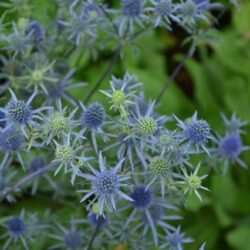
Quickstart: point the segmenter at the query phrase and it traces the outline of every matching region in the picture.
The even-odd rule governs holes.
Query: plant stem
[[[93,232],[93,233],[87,247],[87,250],[91,250],[95,239],[101,226],[102,221],[100,218],[99,220],[94,231]]]
[[[161,90],[156,99],[156,103],[160,103],[159,102],[163,96],[168,87],[172,84],[175,78],[179,73],[183,67],[188,58],[192,56],[193,52],[193,46],[191,46],[189,50],[188,50],[183,58],[179,63],[175,69],[172,73],[170,77],[166,83],[163,86]]]
[[[119,36],[119,33],[118,28],[112,20],[112,19],[108,13],[106,12],[105,8],[101,5],[99,5],[100,8],[109,21],[113,28],[116,34]]]
[[[101,218],[98,222],[98,224],[97,224],[95,229],[88,244],[87,250],[91,250],[92,248],[92,246],[97,235],[101,225],[102,221]],[[124,152],[123,156],[126,157],[128,148],[127,146]],[[126,161],[126,158],[122,164],[121,170],[124,166]]]
[[[160,103],[159,102],[163,96],[165,92],[169,86],[170,85],[171,85],[175,78],[179,73],[183,67],[188,58],[189,58],[192,56],[195,49],[195,45],[191,45],[190,49],[188,50],[184,56],[184,57],[179,63],[175,69],[170,76],[170,77],[166,83],[163,86],[159,94],[156,99],[156,103]],[[226,9],[223,9],[211,25],[210,25],[204,30],[208,30],[208,29],[213,27],[217,25],[219,20],[223,17],[226,11]]]
[[[28,182],[34,178],[53,168],[56,162],[51,162],[51,163],[40,169],[24,177],[18,181],[15,185],[8,189],[7,190],[0,198],[0,202],[4,201],[7,196],[12,193],[17,189],[24,184]]]
[[[87,104],[93,95],[97,90],[103,82],[107,76],[108,76],[116,62],[119,57],[119,50],[117,50],[115,54],[113,56],[109,64],[97,82],[91,90],[87,96],[84,101],[84,104]]]

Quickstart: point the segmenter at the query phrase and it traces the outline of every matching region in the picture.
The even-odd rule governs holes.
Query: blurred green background
[[[227,10],[217,27],[218,44],[211,46],[200,46],[193,58],[188,60],[184,68],[177,77],[175,81],[167,90],[158,109],[160,113],[168,115],[175,114],[182,118],[192,115],[196,109],[200,117],[206,119],[211,125],[211,127],[222,132],[222,121],[219,113],[223,112],[228,116],[235,111],[240,118],[250,122],[250,1],[242,2],[240,10],[233,9]],[[250,169],[244,170],[239,165],[230,166],[226,175],[222,176],[213,170],[205,183],[212,192],[204,193],[204,200],[202,204],[192,196],[189,199],[187,209],[182,210],[183,217],[182,228],[196,241],[186,249],[195,250],[206,240],[206,250],[250,250]],[[184,32],[177,28],[176,32],[170,33],[163,30],[158,30],[149,33],[140,38],[137,42],[140,46],[137,58],[132,55],[132,49],[127,49],[122,60],[115,66],[112,73],[120,77],[127,71],[137,76],[140,81],[145,83],[146,95],[147,99],[154,99],[158,94],[162,86],[167,80],[171,72],[181,59],[187,48],[179,46],[185,36]],[[92,61],[87,53],[76,62],[75,58],[69,58],[69,64],[77,68],[77,80],[86,81],[90,83],[85,89],[86,93],[72,92],[75,97],[82,99],[97,80],[109,62],[112,55],[110,52],[103,52],[97,61]],[[17,205],[2,204],[6,211],[17,211],[22,207],[42,213],[47,206],[47,201],[44,196],[22,198]],[[50,0],[37,0],[33,2],[36,7],[33,14],[41,22],[46,23],[45,11],[50,9]],[[68,211],[72,210],[72,206],[51,203],[53,214],[59,218],[68,217]],[[246,126],[246,133],[243,138],[246,145],[250,145],[250,126]],[[250,166],[250,154],[247,152],[242,155],[243,160]],[[105,97],[97,93],[92,99],[106,101]],[[74,208],[75,214],[82,214],[81,206]],[[109,83],[108,77],[100,89],[105,89]],[[220,166],[214,166],[215,169]]]

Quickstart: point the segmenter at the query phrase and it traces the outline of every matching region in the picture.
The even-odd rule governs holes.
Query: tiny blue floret
[[[71,250],[76,250],[80,248],[81,244],[82,240],[81,242],[81,237],[79,233],[77,232],[69,232],[64,235],[64,241],[66,249]]]
[[[16,237],[20,236],[24,234],[26,230],[26,224],[23,219],[22,219],[19,217],[14,217],[10,218],[7,224],[7,226],[9,233],[12,237]]]
[[[22,137],[20,134],[19,135],[15,129],[10,128],[5,131],[1,133],[0,134],[0,149],[5,152],[8,153],[8,152],[19,151],[20,147],[22,143]]]
[[[243,148],[242,142],[240,137],[238,135],[230,134],[222,138],[221,139],[219,143],[219,151],[222,156],[226,158],[233,159],[237,158],[241,152]]]
[[[101,104],[97,103],[94,103],[88,106],[86,110],[83,114],[82,116],[82,120],[81,120],[83,125],[90,129],[96,129],[102,126],[105,120],[105,112],[104,108]]]
[[[151,204],[152,200],[152,193],[150,189],[146,190],[146,187],[142,185],[137,185],[139,186],[135,186],[132,193],[131,192],[130,196],[134,201],[131,202],[132,205],[136,208],[140,209],[144,209],[148,208]]]
[[[122,6],[122,11],[125,16],[132,17],[132,18],[137,17],[141,14],[142,8],[141,0],[123,0],[121,4]]]
[[[29,166],[30,166],[30,171],[31,173],[35,172],[40,169],[46,166],[46,164],[45,160],[41,157],[36,157],[32,159]]]

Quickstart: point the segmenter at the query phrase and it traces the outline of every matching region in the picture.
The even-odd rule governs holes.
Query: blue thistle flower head
[[[34,121],[32,119],[33,114],[36,114],[36,119],[40,118],[39,117],[38,113],[43,110],[49,109],[49,107],[48,106],[44,106],[34,110],[32,110],[31,105],[31,103],[34,98],[37,94],[37,91],[34,91],[27,101],[22,100],[18,100],[14,92],[10,89],[9,90],[12,98],[11,99],[7,104],[5,108],[6,109],[0,109],[5,113],[6,119],[6,120],[9,126],[14,125],[18,125],[21,129],[23,134],[27,137],[26,130],[25,132],[25,127],[28,123],[34,125],[38,124]]]
[[[194,0],[184,0],[178,5],[179,7],[178,17],[181,21],[181,24],[183,28],[187,30],[188,32],[192,32],[194,30],[195,24],[196,24],[198,20],[203,20],[206,22],[208,22],[208,18],[207,17],[208,13],[207,12],[205,8],[204,10],[205,5],[201,4],[197,4]],[[210,5],[209,8],[211,7]]]
[[[182,15],[186,18],[187,18],[191,19],[196,17],[198,9],[198,7],[196,3],[192,0],[188,0],[184,2],[183,2],[181,6],[182,6],[181,11]]]
[[[225,129],[226,127],[226,132],[229,134],[239,134],[244,133],[244,129],[241,128],[245,126],[249,123],[245,121],[238,118],[234,112],[230,118],[228,118],[222,113],[221,115],[224,123]]]
[[[103,16],[102,10],[101,10],[99,6],[91,2],[86,2],[83,7],[83,18],[88,19],[90,17],[94,18],[99,17],[99,18]]]
[[[175,117],[178,122],[178,126],[183,129],[183,135],[184,139],[187,139],[197,147],[201,146],[204,150],[205,151],[208,153],[208,151],[205,146],[208,141],[211,137],[211,131],[210,127],[206,121],[205,120],[197,119],[197,112],[195,112],[193,116],[191,121],[187,123],[185,123],[180,120],[176,117]]]
[[[14,22],[12,22],[12,27],[13,29],[8,36],[6,35],[3,36],[4,39],[6,43],[6,46],[3,48],[1,49],[7,50],[14,53],[14,57],[19,54],[24,54],[25,52],[30,46],[28,42],[27,36],[24,33],[22,29],[18,29],[17,24]]]
[[[219,151],[222,156],[228,159],[236,159],[239,155],[243,149],[243,145],[240,136],[233,134],[229,134],[220,139],[219,144]]]
[[[6,126],[6,120],[5,122],[6,117],[5,113],[1,111],[0,112],[0,127],[3,128]]]
[[[77,232],[67,232],[64,236],[64,243],[67,250],[76,250],[80,249],[82,241],[81,239],[81,235]]]
[[[98,227],[102,228],[106,226],[108,225],[106,224],[108,224],[106,219],[101,215],[98,216],[97,214],[93,213],[92,213],[88,216],[88,220],[91,225],[96,227],[100,222],[100,226]]]
[[[12,122],[19,124],[23,124],[29,121],[31,117],[32,113],[30,105],[26,103],[22,100],[10,100],[6,107],[7,113],[8,111],[8,116]]]
[[[210,136],[210,128],[207,122],[203,120],[197,120],[187,126],[186,130],[184,132],[185,134],[189,139],[191,141],[197,145],[204,145],[207,141]]]
[[[163,247],[168,246],[170,250],[176,250],[183,249],[183,244],[190,243],[194,241],[191,238],[187,237],[185,237],[185,233],[183,233],[180,231],[181,229],[179,225],[173,232],[167,232],[167,243],[162,245],[161,247]]]
[[[177,247],[182,245],[183,237],[183,236],[176,233],[172,234],[169,238],[169,243],[171,247],[178,249],[179,248]]]
[[[25,33],[29,36],[34,43],[39,43],[43,41],[44,39],[44,33],[42,28],[38,22],[34,21],[32,23],[31,21],[26,29]]]
[[[44,158],[38,156],[38,157],[33,158],[30,163],[29,168],[31,173],[35,172],[40,169],[46,166],[46,162],[45,162]]]
[[[152,191],[148,189],[143,185],[136,185],[133,190],[130,196],[133,200],[131,203],[134,207],[140,209],[144,209],[148,208],[151,204],[153,197]]]
[[[79,220],[71,219],[68,225],[67,226],[57,223],[57,232],[54,233],[49,235],[52,239],[56,240],[55,245],[51,246],[50,249],[57,249],[74,250],[78,250],[83,249],[82,245],[84,241],[84,237],[85,238],[80,229],[77,229],[77,225],[82,222]]]
[[[97,193],[101,196],[103,196],[115,193],[119,188],[120,184],[119,180],[116,173],[110,170],[106,170],[102,172],[100,172],[98,173],[94,182],[93,183],[95,189]]]
[[[81,120],[82,124],[88,128],[89,129],[96,129],[101,127],[105,121],[105,118],[106,116],[104,107],[100,104],[98,103],[94,103],[90,105],[89,105],[83,113]]]
[[[133,92],[136,93],[139,88],[141,88],[142,84],[142,83],[138,81],[137,77],[126,72],[126,73],[123,78],[117,78],[114,76],[112,76],[112,78],[111,82],[114,88],[117,89],[123,90],[126,95]]]
[[[25,221],[21,218],[17,216],[15,217],[11,217],[7,223],[7,225],[8,231],[11,237],[18,237],[24,235],[26,231],[26,225]]]
[[[5,223],[1,222],[1,224],[5,227],[7,232],[1,236],[4,240],[6,244],[2,245],[2,249],[16,249],[18,243],[18,247],[19,247],[23,246],[23,249],[28,249],[28,242],[33,241],[33,237],[34,235],[41,226],[37,224],[37,219],[35,214],[31,214],[25,215],[25,211],[23,209],[20,214],[21,215],[15,216],[10,216]]]
[[[80,176],[92,182],[92,188],[89,190],[84,190],[81,192],[87,192],[81,200],[80,202],[84,201],[94,194],[98,199],[97,211],[99,215],[102,215],[104,210],[104,204],[106,204],[109,210],[116,209],[115,199],[117,195],[121,197],[126,200],[133,201],[133,199],[124,193],[121,188],[127,185],[122,183],[122,181],[126,180],[130,177],[122,177],[116,173],[121,169],[121,168],[125,159],[123,159],[117,163],[117,165],[112,169],[106,169],[106,164],[100,151],[99,155],[99,165],[100,171],[95,170],[92,166],[88,165],[93,175],[83,173],[79,173],[79,177]]]
[[[8,153],[8,152],[19,151],[22,144],[22,136],[19,134],[18,134],[16,130],[12,128],[10,128],[0,133],[0,147],[2,151]]]
[[[180,22],[180,19],[177,17],[176,12],[179,8],[179,5],[172,2],[172,0],[156,0],[158,1],[152,0],[149,1],[155,6],[146,8],[148,11],[152,12],[157,13],[157,17],[155,22],[154,27],[160,26],[160,25],[165,27],[170,30],[172,30],[171,29],[170,25],[172,20],[178,23]]]
[[[67,35],[68,32],[68,37],[66,38],[70,41],[74,41],[77,46],[79,46],[81,42],[87,41],[85,42],[90,46],[97,38],[97,29],[99,21],[98,11],[94,11],[94,3],[91,3],[91,1],[88,1],[88,3],[83,4],[83,6],[79,8],[78,1],[72,1],[72,5],[71,3],[69,7],[69,12],[71,16],[71,18],[68,22],[64,21],[64,18],[56,20],[59,24],[59,28],[60,30],[64,30]],[[95,8],[99,8],[98,4]],[[85,6],[88,5],[88,6],[86,10]]]
[[[122,0],[122,4],[121,2],[122,7],[122,11],[124,15],[132,18],[136,18],[137,17],[141,14],[142,10],[142,5],[141,0]]]
[[[155,2],[155,9],[159,14],[160,16],[164,18],[168,18],[170,15],[171,14],[172,14],[174,10],[174,6],[171,0],[162,0],[158,2]]]
[[[178,4],[180,10],[178,14],[178,17],[181,21],[182,26],[189,32],[193,32],[194,26],[198,20],[203,20],[207,23],[209,21],[208,16],[212,16],[207,12],[211,9],[219,9],[223,6],[219,3],[212,3],[211,4],[209,0],[182,0],[180,4]]]

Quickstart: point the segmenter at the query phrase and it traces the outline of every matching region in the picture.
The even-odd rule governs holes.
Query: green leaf
[[[237,193],[237,188],[230,177],[228,173],[227,175],[222,177],[223,176],[216,175],[212,177],[212,183],[211,192],[213,197],[214,203],[215,204],[220,205],[220,206],[228,211],[233,211],[235,207],[235,204],[237,199],[238,191]]]
[[[230,245],[236,250],[250,250],[250,225],[245,226],[239,227],[238,227],[227,234],[226,238]]]
[[[219,222],[222,227],[226,227],[230,226],[233,222],[233,220],[225,210],[226,209],[224,209],[220,206],[216,204],[215,207],[215,212],[217,216]]]

